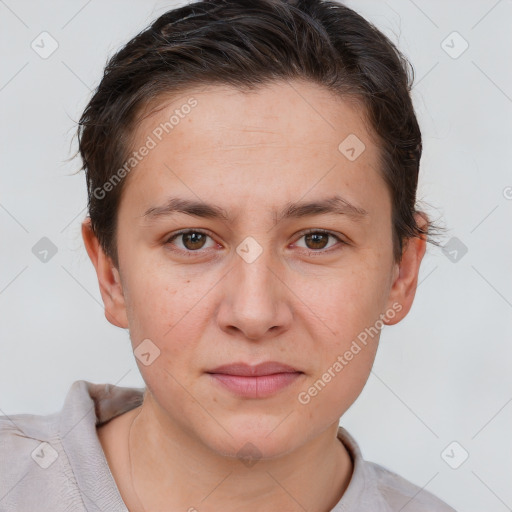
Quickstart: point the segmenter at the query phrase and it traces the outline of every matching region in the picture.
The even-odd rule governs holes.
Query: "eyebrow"
[[[278,214],[274,209],[272,212],[276,224],[284,219],[309,217],[310,216],[325,214],[336,214],[345,215],[353,220],[357,221],[361,220],[367,216],[368,212],[364,209],[353,204],[339,195],[335,195],[328,198],[307,202],[302,202],[288,203]],[[222,207],[201,201],[192,200],[183,198],[170,197],[164,205],[152,207],[146,210],[143,217],[149,221],[154,221],[162,217],[168,217],[178,213],[185,214],[201,218],[222,220],[228,222],[233,222],[234,218],[230,217]]]

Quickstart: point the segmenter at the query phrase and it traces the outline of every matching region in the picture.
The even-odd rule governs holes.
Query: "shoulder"
[[[377,491],[388,505],[391,510],[401,510],[404,508],[411,512],[456,512],[454,509],[430,492],[416,485],[390,470],[376,463],[365,461],[368,473],[373,480]]]
[[[18,414],[13,415],[4,415],[0,416],[0,459],[6,468],[14,469],[16,468],[29,470],[34,462],[42,464],[36,456],[37,449],[42,443],[50,441],[54,437],[56,432],[55,425],[57,418],[57,414],[46,415]]]
[[[0,512],[16,512],[20,510],[32,510],[58,512],[86,512],[91,502],[96,510],[108,510],[112,512],[127,512],[111,474],[97,434],[97,427],[140,404],[143,400],[144,388],[126,388],[108,384],[95,384],[81,379],[72,383],[61,410],[53,414],[43,415],[21,414],[0,416]]]
[[[94,406],[88,391],[90,384],[86,381],[75,381],[71,386],[66,397],[64,407],[58,412],[45,415],[24,414],[0,415],[0,511],[7,512],[22,510],[58,511],[71,510],[80,511],[85,510],[76,475],[69,457],[80,449],[88,449],[94,441],[95,430],[94,419]]]
[[[409,481],[385,467],[376,463],[364,460],[359,445],[346,429],[340,426],[338,430],[338,436],[350,454],[354,465],[353,473],[348,487],[338,506],[334,511],[344,512],[362,510],[371,510],[377,512],[395,512],[399,511],[416,512],[456,512],[454,509],[433,494]]]
[[[56,429],[59,414],[41,415],[18,414],[10,416],[6,415],[0,416],[0,510],[4,511],[46,509],[62,510],[62,504],[57,503],[62,496],[60,490],[72,487],[72,475]]]

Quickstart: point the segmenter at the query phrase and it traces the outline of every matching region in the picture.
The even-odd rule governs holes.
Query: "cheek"
[[[317,405],[325,409],[326,413],[330,410],[337,411],[347,409],[362,390],[369,376],[375,357],[382,326],[381,313],[383,313],[385,290],[387,286],[387,277],[374,266],[362,265],[358,268],[352,268],[349,272],[341,273],[338,278],[330,281],[328,287],[319,287],[309,295],[310,304],[316,304],[314,309],[328,328],[321,330],[328,334],[317,337],[312,349],[318,360],[315,365],[315,372],[308,384],[312,395],[318,394]]]
[[[310,400],[321,412],[321,416],[329,417],[334,421],[354,402],[364,388],[372,368],[378,346],[380,332],[378,320],[380,313],[374,302],[368,300],[364,289],[358,288],[358,294],[340,293],[337,298],[340,305],[329,312],[325,309],[324,318],[330,314],[326,321],[335,334],[317,341],[312,347],[311,361],[318,360],[314,365],[314,371],[302,390],[303,394],[303,402]]]
[[[333,360],[332,364],[316,379],[306,391],[313,395],[316,393],[316,406],[322,411],[321,416],[329,417],[334,421],[338,419],[354,402],[363,390],[369,376],[375,355],[376,344],[365,347],[361,346],[360,352],[354,354],[350,351],[352,355],[350,361],[346,361],[346,353],[340,354],[341,358]]]
[[[159,339],[177,320],[179,313],[178,307],[172,307],[172,304],[176,304],[177,287],[173,285],[172,278],[167,282],[151,271],[147,272],[141,270],[132,276],[128,285],[128,292],[125,297],[130,326],[130,332],[140,336]]]
[[[374,324],[386,303],[388,283],[388,276],[373,265],[360,265],[334,275],[324,284],[308,288],[307,301],[329,329],[325,329],[335,339],[336,345],[342,345],[358,335],[361,330]]]
[[[155,264],[149,264],[144,268],[139,265],[131,275],[127,285],[127,308],[130,334],[134,348],[144,339],[149,339],[156,344],[161,352],[161,361],[165,360],[169,368],[175,367],[178,361],[183,362],[195,349],[196,340],[201,338],[200,333],[205,328],[204,323],[212,317],[208,309],[207,293],[214,286],[215,280],[210,280],[200,276],[195,277],[185,276],[177,270]]]
[[[366,337],[344,338],[326,348],[324,352],[321,364],[315,365],[315,371],[300,389],[297,398],[299,410],[314,422],[314,417],[321,417],[326,423],[335,422],[352,405],[363,389],[370,374],[378,344],[379,333],[370,336],[365,332]]]

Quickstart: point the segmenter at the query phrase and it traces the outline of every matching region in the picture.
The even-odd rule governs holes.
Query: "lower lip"
[[[239,376],[224,374],[210,374],[215,380],[234,393],[247,398],[264,398],[273,395],[293,383],[303,373],[295,372],[288,372],[255,377]]]

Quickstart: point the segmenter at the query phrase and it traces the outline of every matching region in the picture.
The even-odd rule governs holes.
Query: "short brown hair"
[[[131,141],[143,110],[163,94],[183,93],[189,87],[214,84],[232,85],[241,90],[251,90],[275,80],[301,79],[319,84],[344,99],[355,100],[363,105],[365,118],[380,149],[380,171],[389,189],[392,199],[393,250],[395,261],[400,262],[404,240],[423,235],[429,242],[435,226],[430,222],[425,230],[415,223],[417,185],[422,146],[422,138],[410,95],[414,74],[412,66],[391,41],[372,24],[351,9],[335,1],[319,0],[210,0],[192,3],[166,12],[126,44],[108,61],[102,79],[79,120],[77,136],[88,188],[88,207],[92,228],[105,252],[118,268],[116,237],[117,214],[125,179],[100,197],[98,193],[123,165],[130,151]]]

